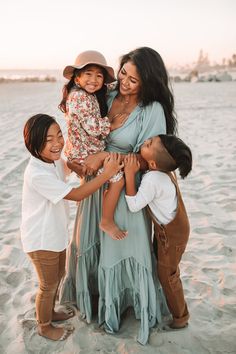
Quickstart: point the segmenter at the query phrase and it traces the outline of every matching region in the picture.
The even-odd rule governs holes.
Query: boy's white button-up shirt
[[[24,177],[22,200],[22,211],[21,238],[24,252],[30,252],[38,250],[46,250],[58,252],[64,250],[68,244],[69,207],[67,201],[62,199],[71,191],[72,187],[64,181],[64,172],[62,160],[55,161],[54,163],[46,163],[32,156],[25,170]]]
[[[167,174],[159,171],[148,171],[143,177],[140,186],[136,195],[134,196],[125,196],[129,208],[131,212],[136,212],[149,205],[150,208],[160,224],[166,225],[175,217],[177,206],[177,197],[176,190],[175,186]]]

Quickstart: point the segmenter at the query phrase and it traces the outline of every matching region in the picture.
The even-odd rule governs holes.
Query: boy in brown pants
[[[178,185],[175,173],[170,172],[179,169],[181,178],[185,178],[191,170],[192,166],[192,156],[191,151],[187,145],[180,139],[175,136],[169,135],[160,135],[147,140],[141,147],[141,156],[148,163],[149,170],[143,177],[137,193],[135,182],[135,175],[140,167],[138,160],[135,155],[131,154],[126,157],[125,162],[126,194],[126,200],[129,208],[132,212],[136,212],[147,206],[154,225],[155,236],[158,243],[157,258],[158,276],[166,296],[168,306],[174,321],[170,324],[170,328],[179,329],[188,325],[189,314],[180,277],[179,264],[186,247],[190,230],[188,218]]]

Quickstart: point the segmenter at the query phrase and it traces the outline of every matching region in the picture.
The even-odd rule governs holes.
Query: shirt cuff
[[[64,193],[62,193],[58,196],[52,200],[53,204],[56,204],[66,196],[73,188],[72,186],[68,185],[68,189],[67,187],[63,192]]]
[[[128,205],[129,210],[132,212],[137,212],[141,209],[137,208],[138,207],[134,204],[136,204],[135,201],[136,196],[131,196],[125,195],[126,201]]]

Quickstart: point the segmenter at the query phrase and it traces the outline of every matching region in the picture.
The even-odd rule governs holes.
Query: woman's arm
[[[102,166],[103,162],[108,155],[109,157],[109,152],[105,151],[89,155],[85,160],[85,165],[91,175],[92,174],[94,173]],[[142,171],[148,170],[148,165],[146,161],[144,160],[140,154],[141,153],[136,154],[136,155],[140,165],[140,170],[144,170]],[[120,157],[122,163],[125,159],[127,155],[125,154],[120,154],[119,153]],[[75,172],[77,173],[75,169],[73,168],[76,168],[76,161],[70,168]]]
[[[142,145],[146,140],[154,136],[156,136],[160,134],[166,134],[166,121],[163,108],[162,107],[159,102],[154,102],[143,108],[141,116],[141,121],[140,132],[138,136],[136,144],[134,147],[134,152],[138,153],[139,152]]]
[[[68,169],[69,169],[74,172],[80,177],[84,177],[87,174],[92,174],[91,171],[87,170],[85,166],[81,165],[81,164],[78,159],[75,159],[71,160],[67,160],[67,165]]]
[[[108,156],[107,156],[104,162],[104,169],[103,173],[97,176],[92,180],[84,184],[77,188],[74,188],[63,198],[69,200],[80,201],[92,194],[98,189],[114,175],[123,167],[123,163],[121,163],[120,155],[116,153],[112,153]]]
[[[81,165],[81,164],[78,159],[68,160],[67,163],[68,168],[74,172],[81,177],[83,177],[86,175],[91,175],[97,172],[97,170],[101,167],[102,167],[104,161],[110,154],[109,152],[103,151],[101,152],[89,155],[84,161],[84,165]],[[121,157],[120,160],[122,161]]]
[[[119,113],[115,115],[110,121],[111,127],[111,131],[115,130],[123,126],[129,115],[128,113]]]
[[[85,159],[84,163],[86,167],[91,173],[95,173],[100,167],[102,167],[104,161],[106,157],[110,155],[110,153],[105,151],[103,151],[98,153],[92,154],[91,154]]]

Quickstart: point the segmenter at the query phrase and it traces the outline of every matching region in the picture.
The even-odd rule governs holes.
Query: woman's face
[[[44,161],[51,163],[56,160],[60,159],[61,153],[64,146],[64,139],[60,128],[58,124],[57,123],[53,123],[49,128],[47,134],[45,144],[40,154]]]
[[[141,84],[141,80],[136,68],[136,67],[130,60],[123,65],[118,74],[119,86],[119,90],[122,95],[138,95],[140,91]]]

